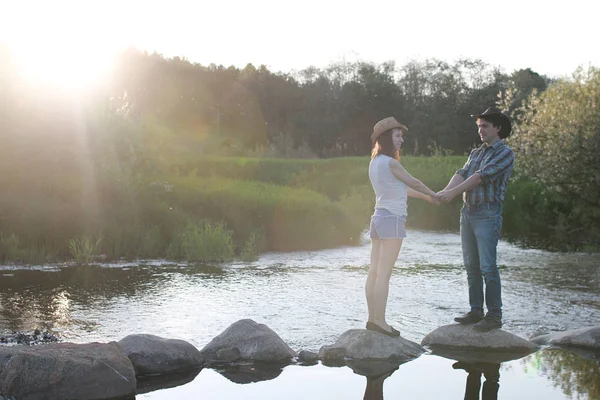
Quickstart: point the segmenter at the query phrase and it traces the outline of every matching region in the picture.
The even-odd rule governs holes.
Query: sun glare
[[[103,49],[90,43],[39,43],[24,42],[13,44],[17,65],[21,75],[30,83],[50,86],[60,89],[72,91],[83,90],[99,82],[111,68],[113,61],[113,57],[107,49]]]
[[[31,83],[66,90],[81,90],[100,82],[104,74],[109,71],[114,61],[116,40],[120,37],[111,24],[107,23],[115,13],[116,3],[69,0],[39,1],[23,0],[18,2],[9,2],[3,11],[8,17],[0,27],[0,36],[10,49],[22,77]]]

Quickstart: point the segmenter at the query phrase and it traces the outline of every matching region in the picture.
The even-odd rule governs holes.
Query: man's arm
[[[481,184],[484,180],[487,182],[491,181],[506,171],[511,169],[514,163],[514,154],[511,149],[505,147],[505,148],[493,155],[486,164],[481,167],[478,171],[462,182],[459,181],[462,179],[456,179],[459,183],[452,188],[451,185],[455,179],[456,175],[452,179],[448,185],[451,188],[447,190],[446,189],[438,194],[438,199],[443,202],[449,202],[456,196],[464,192],[471,190]]]
[[[514,153],[510,148],[506,147],[497,152],[476,172],[480,174],[483,181],[488,182],[494,181],[498,177],[510,170],[511,170],[514,164]]]
[[[447,190],[440,192],[439,200],[443,202],[448,202],[458,195],[470,190],[476,187],[482,183],[482,178],[480,174],[476,172],[465,180],[461,177],[462,182]]]
[[[443,192],[451,189],[461,184],[465,181],[468,168],[475,153],[477,149],[473,149],[463,167],[456,171],[455,175],[453,175],[451,179],[447,185],[442,191]]]
[[[447,185],[443,190],[444,191],[450,190],[451,189],[457,186],[465,181],[465,180],[462,175],[456,174],[451,178],[451,179]]]

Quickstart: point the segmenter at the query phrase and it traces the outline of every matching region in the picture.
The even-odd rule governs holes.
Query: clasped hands
[[[442,190],[438,192],[433,196],[427,196],[426,198],[428,202],[434,205],[438,205],[438,206],[443,203],[448,203],[453,200],[453,199],[456,195],[450,190]]]
[[[432,198],[438,202],[441,203],[449,203],[456,196],[450,191],[441,190],[433,197]]]

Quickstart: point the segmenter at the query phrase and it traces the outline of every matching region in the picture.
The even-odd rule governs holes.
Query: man
[[[458,170],[443,191],[438,193],[438,199],[443,202],[450,202],[456,195],[463,194],[464,203],[460,218],[460,232],[464,263],[467,273],[470,309],[467,314],[454,319],[461,324],[474,324],[474,330],[485,331],[502,328],[501,282],[496,261],[496,254],[502,221],[502,204],[508,182],[514,163],[514,152],[502,141],[511,134],[511,120],[497,108],[491,107],[480,114],[471,115],[476,121],[479,134],[483,144],[472,151],[464,167]],[[487,312],[484,317],[484,281],[485,283],[485,301]]]

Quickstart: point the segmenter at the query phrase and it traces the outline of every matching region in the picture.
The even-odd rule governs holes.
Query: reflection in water
[[[44,330],[58,326],[66,326],[71,324],[71,320],[69,308],[69,298],[68,293],[64,290],[58,289],[54,289],[47,291],[39,291],[32,288],[28,288],[22,292],[14,291],[10,290],[6,291],[0,291],[0,322],[4,322],[8,330],[15,332],[20,331],[32,331],[36,329],[40,329]]]
[[[107,268],[90,266],[86,267],[79,266],[45,270],[45,269],[18,270],[10,274],[5,274],[0,281],[0,332],[5,331],[20,332],[38,329],[59,331],[75,327],[86,332],[93,331],[98,323],[79,318],[73,318],[71,312],[73,304],[85,309],[102,307],[113,299],[143,295],[144,292],[152,291],[164,276],[164,272],[170,270],[169,266],[163,267],[161,275],[141,265],[133,269],[125,268]],[[186,272],[199,274],[205,271],[201,267],[189,267]],[[216,275],[221,270],[211,270]]]
[[[550,378],[555,387],[559,387],[569,398],[575,399],[586,398],[592,400],[600,400],[600,354],[590,352],[585,355],[562,349],[546,349],[526,357],[523,361],[525,372],[529,374],[533,372],[542,372]]]
[[[366,376],[366,386],[364,395],[363,400],[383,400],[383,384],[386,378],[392,375],[398,368],[397,366],[396,368],[379,375],[371,376]]]
[[[137,377],[136,395],[152,392],[158,390],[177,387],[193,381],[202,369],[192,369],[178,373],[165,374]]]
[[[234,364],[221,368],[214,369],[220,374],[232,382],[239,384],[246,384],[275,379],[280,375],[284,367],[280,365],[257,362],[251,362],[243,363],[242,362]]]
[[[464,400],[480,400],[479,396],[481,391],[481,400],[496,400],[498,396],[500,373],[500,364],[488,363],[471,363],[458,361],[452,365],[452,369],[463,369],[468,373],[466,383]],[[481,383],[482,375],[486,378],[482,387]]]
[[[54,323],[60,325],[65,325],[70,322],[71,318],[69,307],[70,304],[69,295],[65,290],[59,290],[52,299],[52,302],[50,306],[51,310],[52,320],[56,322]]]

